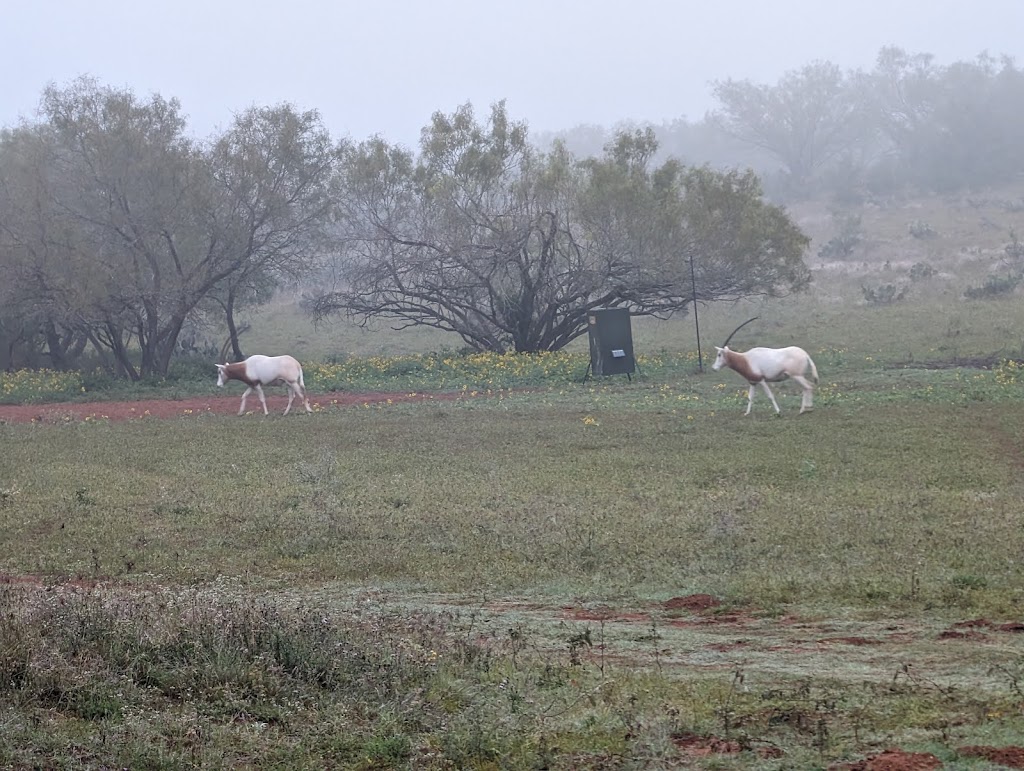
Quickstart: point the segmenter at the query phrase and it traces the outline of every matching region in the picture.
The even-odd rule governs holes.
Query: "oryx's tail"
[[[814,362],[808,353],[807,360],[814,382],[818,383],[819,379],[817,370]]]

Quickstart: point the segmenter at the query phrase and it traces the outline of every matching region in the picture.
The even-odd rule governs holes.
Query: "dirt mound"
[[[733,754],[748,750],[765,759],[781,758],[784,754],[781,749],[773,745],[757,746],[745,746],[739,742],[734,740],[723,739],[713,735],[704,736],[688,733],[682,733],[672,737],[673,742],[683,755],[692,758],[702,758],[719,754]]]
[[[1024,747],[1016,746],[1001,747],[979,746],[965,746],[957,749],[959,755],[983,758],[992,763],[1010,768],[1024,769]]]
[[[943,767],[941,761],[934,755],[930,753],[911,753],[896,749],[891,749],[859,761],[829,766],[829,771],[929,771]]]
[[[685,596],[672,598],[664,602],[663,606],[665,610],[680,610],[701,611],[720,606],[721,601],[709,594],[693,594]]]

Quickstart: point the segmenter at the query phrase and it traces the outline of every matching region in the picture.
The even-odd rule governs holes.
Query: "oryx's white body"
[[[306,412],[312,412],[305,392],[302,369],[298,361],[290,355],[271,357],[261,355],[253,355],[241,362],[226,364],[217,364],[218,372],[218,386],[223,387],[228,380],[238,380],[248,385],[242,397],[238,415],[244,414],[246,401],[249,394],[255,391],[259,398],[266,416],[268,411],[262,385],[287,385],[289,400],[284,415],[290,411],[294,399],[297,395],[305,406]]]
[[[724,367],[732,368],[749,382],[748,405],[745,414],[749,415],[752,406],[756,385],[760,384],[771,400],[776,412],[780,414],[780,409],[773,394],[768,385],[769,382],[779,382],[791,378],[802,386],[803,392],[800,414],[813,409],[813,385],[805,375],[809,371],[814,382],[818,382],[818,375],[815,364],[807,352],[800,347],[792,346],[776,349],[772,348],[756,347],[742,353],[733,351],[726,346],[720,348],[716,346],[717,356],[712,368],[717,371]]]

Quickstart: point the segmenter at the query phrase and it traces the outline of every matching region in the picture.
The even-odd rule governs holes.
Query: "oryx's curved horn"
[[[230,333],[222,346],[219,357],[220,362],[228,363],[227,354],[231,344],[231,338]]]
[[[727,346],[729,342],[736,333],[740,329],[744,326],[759,318],[760,317],[754,317],[744,322],[734,329],[726,339],[722,346],[723,348]]]

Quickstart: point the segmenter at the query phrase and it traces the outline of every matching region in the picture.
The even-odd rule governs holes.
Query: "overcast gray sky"
[[[376,133],[413,147],[434,110],[449,112],[468,100],[482,116],[493,102],[505,98],[511,115],[538,131],[562,130],[584,123],[609,127],[622,121],[659,123],[685,116],[694,121],[714,106],[709,81],[731,77],[767,83],[816,59],[827,59],[846,69],[871,68],[880,47],[893,44],[913,53],[933,53],[940,64],[972,58],[983,51],[1020,57],[1024,43],[1024,0],[504,0],[337,0],[0,0],[0,125],[9,126],[34,115],[43,88],[49,83],[64,86],[83,73],[143,97],[153,93],[179,98],[194,135],[205,137],[228,126],[233,114],[250,106],[290,102],[303,109],[317,108],[334,135],[362,139]]]

